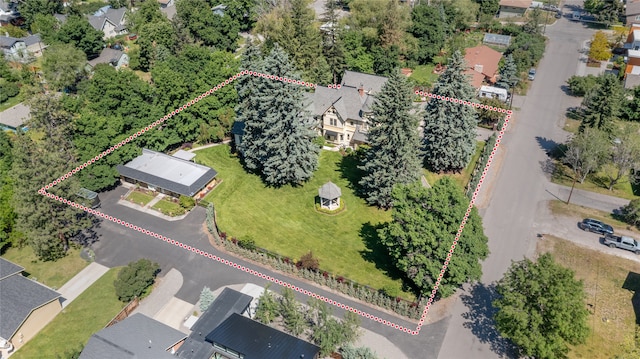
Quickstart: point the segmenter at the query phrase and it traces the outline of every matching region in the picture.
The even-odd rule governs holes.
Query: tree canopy
[[[589,53],[589,58],[598,61],[604,61],[608,60],[611,56],[611,51],[609,47],[609,42],[606,34],[602,31],[597,31],[592,38]]]
[[[176,0],[176,22],[180,28],[185,29],[194,41],[200,41],[206,46],[211,46],[219,50],[234,51],[237,46],[239,24],[235,21],[227,14],[220,16],[215,13],[211,10],[211,4],[206,0]]]
[[[72,44],[78,49],[82,50],[89,59],[98,57],[104,46],[103,36],[103,32],[95,29],[92,27],[86,18],[78,16],[70,16],[60,28],[56,36],[59,41],[68,44]]]
[[[379,231],[380,241],[386,245],[391,257],[400,271],[405,274],[411,285],[422,295],[427,295],[432,290],[458,230],[461,219],[464,217],[469,201],[455,181],[448,177],[444,177],[428,189],[416,184],[395,187],[393,193],[392,221]],[[478,280],[482,273],[480,261],[486,258],[489,252],[487,243],[489,239],[484,235],[480,216],[474,206],[472,210],[449,266],[440,284],[439,296],[448,297],[462,284],[470,280]]]
[[[510,340],[519,347],[521,355],[544,359],[565,358],[569,345],[578,345],[586,340],[588,333],[587,319],[588,315],[584,302],[585,294],[582,282],[575,279],[573,271],[556,263],[550,254],[542,254],[535,263],[528,259],[513,263],[505,275],[499,282],[496,289],[500,297],[493,304],[498,310],[495,316],[496,326],[502,336]]]
[[[616,76],[612,74],[608,74],[603,76],[599,84],[586,94],[582,102],[584,118],[579,128],[592,127],[610,133],[614,130],[613,125],[613,120],[617,118],[621,114],[621,110],[623,98],[623,92],[622,87]]]
[[[373,115],[368,136],[368,142],[370,146],[360,167],[364,174],[360,181],[362,192],[366,198],[368,203],[389,209],[392,205],[392,189],[397,184],[406,184],[414,182],[420,178],[421,166],[420,140],[418,134],[419,119],[410,112],[413,108],[412,97],[412,90],[405,77],[398,72],[394,72],[376,97],[376,101],[373,107]]]
[[[50,88],[56,90],[60,90],[73,87],[82,78],[86,75],[85,67],[86,65],[86,55],[80,50],[69,44],[58,44],[51,45],[43,55],[42,66],[44,76]]]
[[[432,98],[427,104],[424,122],[424,142],[426,150],[425,161],[428,167],[434,171],[460,171],[468,165],[475,150],[477,117],[475,110],[469,106],[462,106],[457,103]],[[475,102],[475,89],[470,85],[464,72],[466,68],[461,52],[455,52],[449,60],[447,68],[439,78],[433,90],[434,95],[471,102]]]

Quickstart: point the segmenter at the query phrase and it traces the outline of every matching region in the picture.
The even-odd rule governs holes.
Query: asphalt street
[[[451,321],[438,357],[442,359],[469,358],[491,358],[514,357],[513,349],[496,332],[491,318],[494,312],[490,302],[495,299],[494,282],[501,278],[513,260],[519,260],[534,253],[536,237],[534,221],[539,203],[551,199],[553,191],[558,189],[548,182],[546,149],[565,140],[568,135],[561,129],[566,108],[576,105],[576,99],[569,96],[564,92],[567,78],[575,74],[583,40],[591,38],[593,31],[578,23],[563,18],[545,29],[549,38],[545,54],[538,67],[537,75],[525,98],[518,99],[520,108],[515,114],[502,143],[504,157],[499,174],[491,173],[496,177],[488,207],[483,212],[483,222],[491,253],[483,264],[483,276],[480,283],[468,286],[452,311]],[[582,2],[569,3],[575,5]]]
[[[267,285],[267,281],[185,250],[113,223],[103,221],[97,229],[98,241],[93,246],[97,262],[109,267],[125,265],[130,262],[142,258],[153,260],[161,265],[161,276],[172,268],[177,269],[183,276],[183,285],[175,297],[195,304],[204,285],[214,289],[224,286],[251,282],[261,286]],[[162,234],[182,242],[282,280],[411,329],[415,328],[416,324],[398,318],[298,280],[292,279],[271,271],[217,251],[209,243],[202,226],[205,220],[205,210],[197,207],[183,221],[169,222],[118,204],[117,200],[127,191],[122,187],[113,191],[100,194],[102,204],[100,211]],[[448,323],[448,319],[424,326],[418,336],[412,336],[371,320],[362,319],[362,327],[384,336],[403,351],[408,358],[436,358]],[[298,294],[299,301],[306,302],[308,298]],[[336,307],[334,313],[340,316],[344,313]],[[277,286],[272,285],[272,289],[278,290]]]

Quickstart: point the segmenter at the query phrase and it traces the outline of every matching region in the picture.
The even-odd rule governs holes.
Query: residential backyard
[[[391,212],[368,206],[362,198],[356,196],[352,186],[360,176],[353,157],[343,157],[339,152],[321,151],[319,168],[309,182],[297,187],[270,188],[265,186],[258,176],[246,173],[237,157],[230,153],[230,146],[217,146],[196,152],[196,162],[216,168],[222,181],[217,188],[206,196],[205,200],[214,203],[220,230],[226,232],[228,236],[240,239],[249,237],[254,238],[256,245],[295,260],[311,250],[319,260],[321,269],[375,288],[392,287],[401,288],[401,280],[392,274],[393,269],[383,249],[377,244],[376,225],[390,220]],[[329,180],[340,186],[346,210],[336,215],[329,215],[317,212],[314,206],[319,188]],[[412,295],[405,293],[406,299],[413,299]]]
[[[576,278],[583,281],[586,294],[585,303],[590,313],[588,320],[590,332],[585,344],[572,347],[567,357],[571,359],[585,358],[594,359],[606,359],[616,357],[628,351],[634,344],[634,340],[636,324],[636,314],[631,298],[640,295],[640,263],[616,257],[590,249],[583,248],[579,245],[563,239],[547,236],[545,240],[538,242],[538,252],[552,252],[556,261],[576,272]]]
[[[25,268],[23,273],[28,277],[54,289],[59,288],[88,265],[88,262],[80,257],[80,249],[72,248],[68,251],[66,256],[54,262],[45,262],[38,260],[30,246],[25,246],[21,248],[10,247],[2,255],[2,257]]]
[[[113,283],[116,278],[120,268],[112,268],[79,296],[52,321],[30,341],[12,355],[14,359],[49,358],[54,358],[81,345],[85,345],[92,334],[102,329],[112,319],[116,316],[125,305],[117,299]]]

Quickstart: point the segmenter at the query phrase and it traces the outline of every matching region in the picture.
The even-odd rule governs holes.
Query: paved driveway
[[[450,324],[438,358],[492,358],[513,356],[512,350],[496,333],[491,318],[494,312],[490,304],[495,297],[492,285],[496,280],[500,279],[513,260],[519,260],[535,251],[536,231],[534,220],[540,200],[548,200],[550,196],[546,189],[550,187],[544,171],[546,160],[545,149],[566,139],[568,135],[560,128],[566,108],[580,104],[578,99],[567,96],[563,90],[567,79],[575,73],[583,41],[591,37],[592,31],[579,24],[561,18],[555,25],[545,28],[549,39],[545,55],[540,63],[536,77],[526,97],[517,100],[519,108],[502,143],[504,157],[501,161],[501,169],[498,174],[495,169],[490,173],[495,179],[492,196],[488,202],[488,207],[483,212],[485,232],[489,238],[490,255],[483,264],[483,275],[481,283],[467,288],[453,310]]]
[[[96,261],[109,267],[123,265],[140,258],[146,258],[160,263],[163,275],[173,268],[177,269],[183,275],[183,284],[175,297],[193,304],[197,302],[203,286],[207,286],[213,289],[229,285],[248,283],[254,283],[260,286],[267,285],[266,281],[166,243],[110,222],[102,222],[97,231],[99,239],[93,246],[96,256]],[[169,222],[114,203],[127,190],[119,188],[113,191],[101,195],[103,212],[126,220],[137,225],[148,228],[194,247],[210,252],[248,267],[343,303],[411,329],[415,328],[415,324],[401,320],[394,316],[378,311],[325,290],[320,289],[298,280],[287,278],[279,274],[214,251],[202,229],[205,218],[205,209],[197,208],[182,221]],[[363,319],[361,326],[383,336],[399,348],[410,358],[436,358],[448,323],[448,319],[424,326],[418,336],[411,336],[382,324]],[[299,301],[306,302],[308,298],[298,294]],[[341,317],[342,311],[336,308],[335,313]]]

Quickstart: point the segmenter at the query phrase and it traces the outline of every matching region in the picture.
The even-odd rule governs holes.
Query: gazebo
[[[336,210],[340,207],[340,203],[341,189],[335,184],[330,181],[320,187],[318,194],[319,193],[321,208],[332,210]]]

